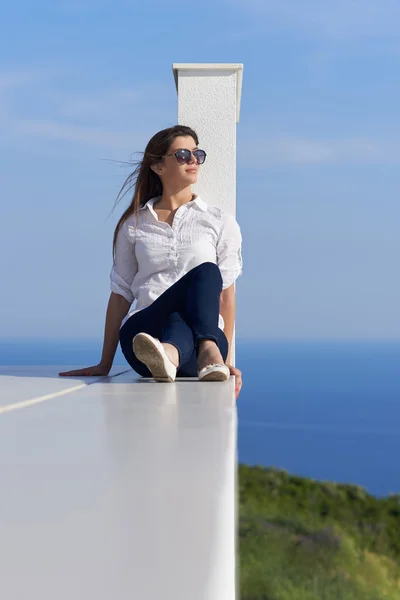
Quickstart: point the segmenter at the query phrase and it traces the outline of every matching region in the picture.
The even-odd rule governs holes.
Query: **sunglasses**
[[[203,164],[205,160],[206,156],[206,152],[203,150],[197,149],[192,152],[187,149],[178,149],[177,151],[171,154],[167,154],[166,156],[171,156],[174,154],[179,164],[184,164],[188,163],[191,159],[193,153],[196,160],[197,164]]]

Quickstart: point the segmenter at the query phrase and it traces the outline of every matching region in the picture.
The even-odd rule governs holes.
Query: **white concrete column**
[[[173,64],[173,70],[178,96],[178,123],[192,127],[199,136],[199,146],[207,152],[207,158],[201,170],[199,179],[193,190],[208,203],[216,205],[236,216],[236,126],[239,121],[243,68],[242,64],[194,63],[196,64]],[[235,358],[234,339],[232,349],[232,358],[233,364]]]

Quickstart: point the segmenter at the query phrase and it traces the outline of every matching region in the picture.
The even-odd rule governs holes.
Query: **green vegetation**
[[[381,499],[371,496],[360,486],[322,482],[290,475],[285,470],[239,465],[239,566],[240,600],[400,600],[400,494]]]

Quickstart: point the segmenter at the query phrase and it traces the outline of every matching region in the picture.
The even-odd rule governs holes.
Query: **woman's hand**
[[[107,376],[112,367],[99,363],[98,365],[92,366],[86,368],[64,372],[59,373],[60,376]]]
[[[242,387],[242,374],[240,370],[233,366],[229,364],[227,364],[228,367],[230,371],[230,374],[235,376],[235,398],[237,399],[239,395],[240,391]]]

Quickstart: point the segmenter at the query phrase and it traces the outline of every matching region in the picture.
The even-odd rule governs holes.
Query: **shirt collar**
[[[199,195],[197,195],[193,202],[204,212],[207,212],[207,203],[201,199]]]
[[[207,204],[201,199],[199,195],[197,195],[196,198],[188,203],[190,205],[194,205],[194,204],[204,212],[207,212]],[[149,199],[141,208],[141,210],[145,208],[147,208],[151,210],[149,211],[154,211],[153,206],[155,202],[160,196],[159,196]]]

